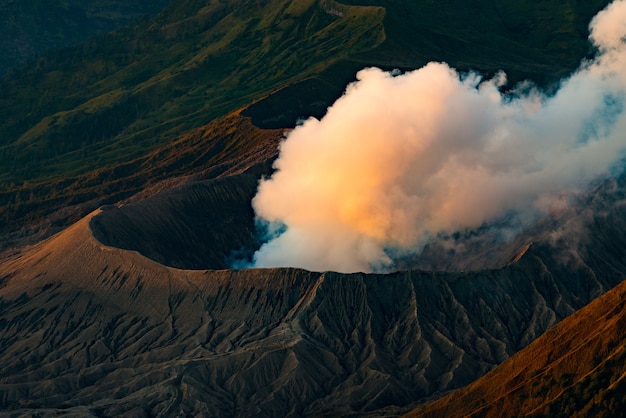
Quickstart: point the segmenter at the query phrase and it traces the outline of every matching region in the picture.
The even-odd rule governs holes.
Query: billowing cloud
[[[376,68],[363,69],[321,120],[310,118],[291,132],[281,146],[273,177],[261,181],[253,205],[258,218],[281,232],[260,248],[253,258],[257,267],[294,266],[315,270],[356,271],[379,271],[392,268],[395,254],[418,253],[433,237],[471,230],[505,217],[517,224],[528,223],[560,204],[562,194],[585,189],[591,182],[608,175],[623,159],[626,148],[626,1],[617,1],[598,14],[590,24],[590,40],[599,48],[595,60],[583,62],[578,71],[562,83],[557,93],[547,97],[528,85],[505,95],[500,91],[505,79],[503,72],[486,81],[477,74],[460,74],[444,63],[431,63],[420,69],[396,76]]]

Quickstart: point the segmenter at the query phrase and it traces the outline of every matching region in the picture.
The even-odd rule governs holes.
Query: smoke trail
[[[526,224],[559,204],[562,194],[584,189],[592,181],[607,175],[617,167],[626,149],[626,119],[624,109],[626,90],[626,1],[616,1],[595,17],[590,24],[590,40],[599,48],[596,58],[585,63],[549,98],[527,85],[512,95],[503,95],[499,89],[505,81],[504,73],[485,81],[476,73],[461,75],[443,63],[431,63],[415,71],[396,76],[372,67],[361,71],[321,121],[312,118],[292,131],[281,146],[274,176],[261,182],[253,204],[257,217],[281,233],[261,247],[253,259],[256,267],[296,266],[314,270],[359,271],[386,270],[393,266],[393,255],[417,252],[433,237],[470,230],[507,216],[519,224]]]

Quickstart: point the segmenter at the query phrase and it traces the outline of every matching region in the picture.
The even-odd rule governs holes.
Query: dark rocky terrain
[[[542,241],[532,244],[516,263],[498,269],[464,273],[437,273],[409,270],[386,275],[319,273],[293,269],[245,270],[196,270],[169,268],[134,251],[103,245],[93,234],[121,243],[164,242],[137,249],[157,258],[160,250],[176,254],[176,262],[185,262],[186,249],[179,236],[168,231],[184,230],[204,218],[198,239],[206,244],[241,245],[208,225],[223,219],[234,219],[242,215],[232,211],[232,200],[243,199],[250,172],[218,180],[195,181],[121,208],[102,208],[61,233],[4,261],[0,267],[1,410],[15,415],[36,413],[106,416],[172,416],[196,414],[207,416],[292,416],[332,414],[397,414],[431,397],[470,383],[545,333],[547,329],[623,280],[625,222],[623,180],[614,180],[599,187],[580,208],[573,208]],[[140,229],[118,219],[139,218],[144,215]],[[220,193],[224,184],[229,184],[227,196]],[[176,209],[151,211],[150,206]]]
[[[522,416],[613,417],[623,416],[626,405],[626,308],[626,283],[622,283],[551,329],[529,346],[476,382],[445,397],[410,412],[407,417],[451,417],[480,416],[485,417]]]

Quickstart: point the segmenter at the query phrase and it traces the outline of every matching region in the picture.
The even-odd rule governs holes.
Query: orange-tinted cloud
[[[595,17],[590,26],[590,38],[600,51],[595,61],[582,63],[580,69],[562,84],[555,96],[547,97],[531,87],[516,95],[503,96],[498,88],[505,82],[503,73],[486,82],[477,74],[461,75],[443,63],[431,63],[420,69],[398,76],[373,68],[364,69],[322,120],[310,119],[292,131],[281,146],[275,174],[260,183],[253,205],[258,217],[271,223],[284,224],[287,229],[255,253],[255,266],[296,266],[313,270],[360,271],[385,270],[393,267],[393,254],[417,252],[434,236],[474,229],[513,212],[517,222],[531,222],[538,214],[550,212],[552,202],[558,203],[564,193],[585,189],[593,181],[608,175],[623,158],[626,147],[626,119],[624,109],[626,94],[626,1],[617,1]]]

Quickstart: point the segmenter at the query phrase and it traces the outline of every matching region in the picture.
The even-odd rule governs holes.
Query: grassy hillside
[[[290,126],[298,116],[322,115],[327,105],[337,97],[359,69],[367,65],[414,68],[431,59],[444,60],[460,68],[475,68],[488,72],[503,68],[517,78],[528,76],[545,81],[553,80],[575,67],[579,59],[588,52],[585,29],[591,16],[608,1],[596,0],[586,2],[549,0],[538,5],[522,0],[507,2],[450,0],[444,3],[429,1],[347,1],[350,5],[327,0],[210,1],[204,0],[175,1],[157,16],[73,48],[52,53],[0,79],[0,232],[20,229],[23,223],[66,206],[92,201],[112,201],[144,186],[136,178],[153,179],[151,167],[136,162],[150,160],[149,153],[159,153],[187,132],[206,125],[254,101],[267,97],[245,112],[258,126],[276,128]],[[179,170],[161,176],[186,174],[191,171]],[[182,165],[192,171],[207,167]],[[109,173],[101,184],[96,181],[104,173]],[[119,184],[134,184],[126,189]]]
[[[274,1],[251,3],[242,1],[222,2],[188,1],[174,3],[155,19],[88,43],[82,47],[63,51],[46,57],[31,67],[7,77],[0,87],[6,93],[0,101],[0,126],[3,133],[0,144],[0,161],[5,168],[0,178],[3,184],[78,173],[90,168],[139,156],[190,129],[201,126],[290,81],[304,78],[330,62],[347,54],[373,47],[380,41],[383,10],[375,7],[342,7],[341,18],[313,2]]]

